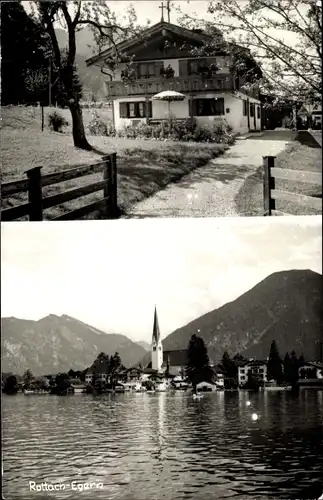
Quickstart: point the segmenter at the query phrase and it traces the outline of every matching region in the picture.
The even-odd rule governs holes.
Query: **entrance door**
[[[257,130],[256,120],[257,108],[257,107],[254,103],[253,107],[254,105],[254,130]]]

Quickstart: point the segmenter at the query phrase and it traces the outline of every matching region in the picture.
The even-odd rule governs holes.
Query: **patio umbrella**
[[[163,91],[153,96],[152,99],[166,101],[168,102],[168,112],[169,122],[170,120],[170,103],[174,101],[181,101],[185,99],[185,95],[175,91],[169,90],[165,91]]]

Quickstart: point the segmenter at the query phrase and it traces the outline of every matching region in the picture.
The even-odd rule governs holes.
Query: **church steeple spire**
[[[156,305],[155,304],[154,317],[153,330],[153,334],[152,339],[154,344],[154,341],[157,345],[158,344],[160,340],[160,333],[158,320],[157,311]]]
[[[163,349],[161,340],[160,336],[160,332],[156,304],[155,306],[154,313],[154,317],[152,337],[152,349],[151,353],[152,357],[152,368],[158,372],[160,372],[162,367],[163,361]]]

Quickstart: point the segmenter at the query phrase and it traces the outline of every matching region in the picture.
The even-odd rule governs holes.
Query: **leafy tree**
[[[318,2],[305,2],[301,0],[247,0],[243,2],[239,0],[211,0],[208,5],[208,11],[214,18],[209,22],[205,21],[201,23],[207,30],[216,32],[219,28],[227,43],[233,43],[250,51],[250,55],[260,64],[263,72],[262,85],[269,93],[278,91],[280,95],[292,97],[296,101],[301,99],[312,98],[319,100],[322,92],[322,47],[321,43],[322,31],[322,5]],[[184,15],[183,22],[187,25],[197,24],[197,20]],[[218,43],[219,36],[214,38],[214,43]]]
[[[283,364],[284,380],[288,383],[291,377],[291,363],[290,356],[288,352],[286,352],[284,359]]]
[[[112,357],[111,355],[109,367],[110,383],[111,383],[113,388],[114,388],[118,378],[118,376],[122,368],[122,364],[120,356],[118,352],[116,352]]]
[[[238,370],[236,363],[231,359],[227,351],[225,351],[222,356],[221,365],[226,376],[230,378],[233,378],[237,376]]]
[[[282,383],[284,378],[282,366],[282,361],[279,354],[277,346],[275,341],[272,341],[270,349],[269,358],[267,366],[267,376],[268,380],[275,380],[277,384],[281,384]]]
[[[33,382],[32,387],[37,390],[41,390],[44,391],[48,389],[48,385],[46,379],[43,377],[36,377]]]
[[[30,389],[32,384],[34,380],[34,377],[31,371],[32,370],[28,370],[30,369],[26,370],[23,376],[23,388],[24,390],[28,390]]]
[[[193,386],[194,390],[196,389],[196,385],[202,381],[211,382],[214,374],[212,368],[210,367],[208,354],[207,349],[202,338],[197,336],[198,335],[193,334],[189,342],[188,347],[188,360],[186,370],[186,374],[190,382]]]
[[[290,368],[289,381],[288,381],[292,387],[295,387],[298,381],[299,377],[299,362],[297,357],[295,351],[292,351],[290,357]]]
[[[9,375],[5,381],[3,389],[3,392],[7,394],[16,394],[18,391],[18,386],[17,379],[15,375]]]
[[[43,49],[44,45],[44,32],[38,24],[28,16],[20,1],[14,2],[1,2],[1,101],[2,105],[22,103],[23,102],[35,102],[33,99],[37,100],[36,96],[31,96],[28,91],[25,84],[25,76],[28,71],[38,70],[46,65],[46,60]]]
[[[96,364],[94,362],[94,364],[91,371],[92,373],[91,387],[95,387],[99,379],[98,376]]]
[[[298,361],[298,366],[299,368],[305,365],[306,363],[305,359],[303,354],[301,354]]]
[[[244,363],[248,361],[241,353],[236,353],[238,354],[234,355],[233,359],[234,363]]]
[[[128,13],[127,26],[121,26],[116,17],[109,7],[108,2],[56,1],[39,0],[32,3],[33,9],[33,18],[46,32],[51,44],[55,69],[59,75],[60,81],[64,88],[67,104],[71,113],[74,145],[82,149],[91,150],[92,148],[86,139],[81,106],[79,100],[79,93],[75,85],[76,32],[81,30],[86,25],[92,29],[98,51],[102,50],[104,46],[109,45],[115,48],[115,54],[112,58],[112,62],[120,60],[122,55],[118,53],[116,42],[124,40],[136,31],[135,23],[136,17],[133,9],[129,9]],[[66,51],[66,57],[63,57],[59,47],[57,37],[54,26],[57,22],[66,28],[68,33],[68,47]]]
[[[56,375],[55,380],[55,385],[51,388],[51,392],[54,394],[61,395],[66,395],[68,391],[69,388],[71,387],[69,377],[67,373],[60,373]]]

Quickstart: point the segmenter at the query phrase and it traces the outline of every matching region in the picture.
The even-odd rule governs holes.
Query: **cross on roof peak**
[[[171,9],[170,4],[170,0],[166,0],[166,4],[165,6],[163,1],[162,1],[160,6],[158,7],[160,8],[162,13],[161,14],[161,22],[164,22],[164,8],[167,12],[167,21],[170,22],[170,11]]]

